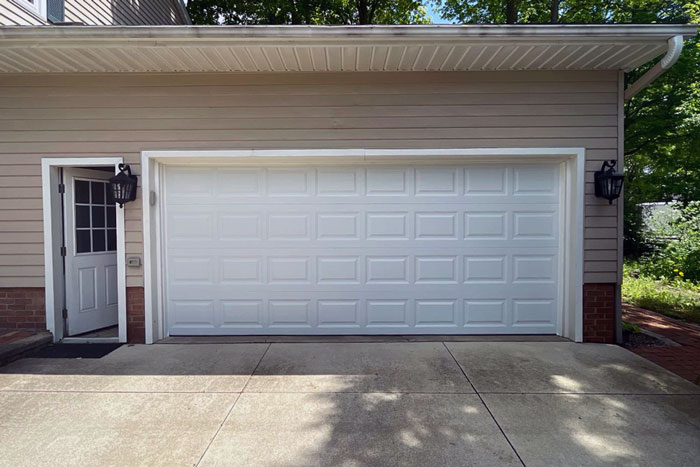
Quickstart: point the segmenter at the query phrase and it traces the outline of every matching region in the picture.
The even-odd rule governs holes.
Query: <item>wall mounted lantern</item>
[[[118,166],[120,172],[109,179],[110,191],[115,202],[122,208],[125,203],[131,201],[135,200],[136,196],[137,180],[137,176],[131,174],[130,166],[125,164],[120,163]]]
[[[611,205],[612,201],[620,197],[621,192],[625,176],[622,174],[615,171],[616,160],[604,161],[600,171],[595,172],[594,180],[595,182],[595,196],[607,199]]]

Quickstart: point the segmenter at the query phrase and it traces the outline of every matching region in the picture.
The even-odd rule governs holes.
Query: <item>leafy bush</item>
[[[622,323],[622,327],[623,331],[635,334],[641,332],[641,328],[637,325],[636,324],[623,321]]]
[[[666,217],[665,221],[653,218],[649,220],[645,231],[646,243],[656,245],[651,251],[640,258],[638,266],[641,273],[658,280],[687,280],[693,282],[700,283],[700,202],[690,202],[686,207],[673,208],[678,214],[669,216],[668,212],[663,212],[657,215]]]
[[[641,272],[638,263],[626,262],[624,268],[624,275],[622,287],[622,297],[623,301],[639,307],[665,314],[669,316],[700,324],[700,285],[678,277],[671,279],[656,279]]]

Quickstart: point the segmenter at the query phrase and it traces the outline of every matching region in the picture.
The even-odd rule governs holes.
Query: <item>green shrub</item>
[[[658,279],[649,276],[641,271],[640,264],[628,261],[624,267],[624,275],[622,287],[622,295],[623,301],[639,307],[665,314],[669,316],[700,324],[700,285],[679,277]]]
[[[641,328],[638,325],[631,323],[623,321],[622,323],[622,327],[623,331],[635,334],[641,332]]]
[[[687,206],[677,208],[677,214],[671,221],[657,222],[652,218],[647,224],[647,229],[644,234],[647,244],[653,244],[657,246],[639,259],[638,267],[641,273],[658,280],[685,280],[700,283],[700,202],[691,202]],[[668,213],[661,214],[668,217]]]

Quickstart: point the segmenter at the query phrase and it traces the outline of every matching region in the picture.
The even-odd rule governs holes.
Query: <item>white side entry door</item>
[[[116,206],[109,190],[108,179],[112,176],[112,172],[74,168],[64,168],[63,180],[65,186],[64,207],[64,221],[66,308],[67,312],[66,335],[72,336],[111,326],[118,324],[118,299],[116,223]]]

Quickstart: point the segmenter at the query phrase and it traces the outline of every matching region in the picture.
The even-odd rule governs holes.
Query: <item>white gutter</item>
[[[374,41],[381,40],[402,42],[429,39],[444,40],[465,39],[488,42],[501,39],[524,41],[531,40],[550,43],[559,40],[581,42],[606,40],[612,43],[653,43],[659,40],[678,35],[690,38],[697,34],[697,25],[653,25],[410,25],[330,26],[283,25],[279,26],[86,26],[65,27],[45,26],[0,26],[0,37],[3,41],[34,40],[40,41],[53,40],[127,40],[132,41],[147,40],[170,41],[184,40],[211,41],[268,41],[272,42],[295,41],[346,41],[361,40]]]
[[[674,65],[680,56],[683,49],[684,41],[682,35],[676,35],[668,40],[668,48],[665,56],[660,61],[626,89],[624,96],[625,101],[628,101],[660,76]]]

